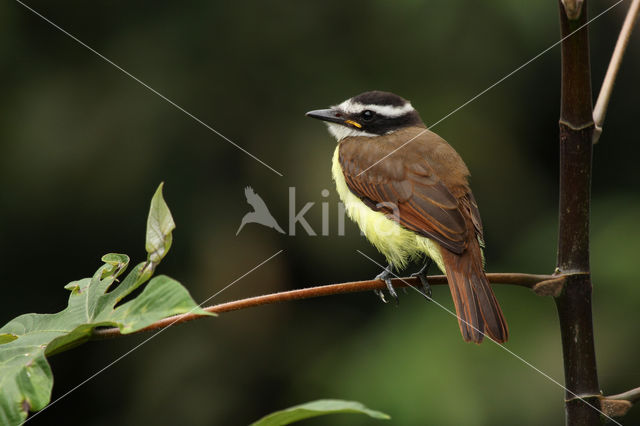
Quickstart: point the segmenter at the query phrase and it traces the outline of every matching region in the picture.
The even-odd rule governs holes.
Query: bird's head
[[[305,114],[309,117],[319,119],[327,122],[330,133],[339,141],[347,137],[361,136],[372,137],[389,134],[405,127],[414,126],[424,126],[418,113],[407,100],[390,92],[376,91],[369,91],[353,97],[328,109],[310,111]]]

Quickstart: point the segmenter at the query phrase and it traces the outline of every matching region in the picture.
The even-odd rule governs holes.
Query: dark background
[[[66,307],[66,282],[92,275],[106,252],[128,253],[134,263],[143,259],[147,206],[158,183],[165,181],[165,196],[177,223],[172,251],[158,270],[183,282],[197,301],[206,299],[279,250],[285,252],[213,299],[212,303],[313,285],[373,278],[380,269],[356,252],[356,248],[383,261],[349,221],[345,237],[337,236],[337,197],[329,173],[335,143],[321,123],[303,117],[306,111],[327,106],[372,88],[393,91],[411,100],[427,124],[432,124],[559,39],[557,2],[381,1],[265,2],[28,2],[38,11],[285,175],[281,178],[15,2],[0,3],[0,194],[0,324],[24,312],[55,312]],[[277,409],[324,397],[356,400],[392,415],[391,424],[563,424],[563,390],[491,342],[478,346],[462,342],[455,318],[413,293],[401,296],[400,307],[380,304],[373,294],[365,293],[289,303],[226,314],[169,329],[33,419],[32,424],[102,425],[123,424],[243,425]],[[552,273],[556,255],[559,88],[559,47],[555,48],[433,129],[457,148],[473,173],[472,185],[484,219],[489,272]],[[601,139],[594,152],[592,236],[595,335],[600,384],[607,395],[640,385],[638,258],[640,252],[639,137],[632,132],[639,117],[640,31],[635,32],[620,72]],[[559,332],[553,301],[517,287],[496,286],[496,292],[510,325],[511,338],[506,347],[562,383],[563,377]],[[54,400],[151,335],[145,334],[85,345],[50,359],[55,377]],[[321,202],[329,202],[331,236],[310,236],[299,226],[296,236],[284,236],[253,223],[235,235],[242,216],[249,210],[242,190],[249,184],[260,194],[282,226],[287,228],[289,187],[296,187],[296,209],[315,201],[306,218],[318,234],[321,229]],[[627,7],[624,3],[590,25],[594,97],[598,90]],[[309,424],[361,425],[378,423],[366,417],[344,415],[313,421]],[[434,298],[452,310],[448,289],[436,287]],[[613,3],[590,1],[591,17]],[[623,419],[626,424],[640,423],[640,409]]]

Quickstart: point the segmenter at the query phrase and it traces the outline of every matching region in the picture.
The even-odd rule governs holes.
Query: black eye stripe
[[[365,110],[351,115],[351,118],[362,125],[362,130],[374,134],[381,135],[406,127],[416,125],[424,125],[418,114],[415,110],[396,117],[389,117],[371,110]]]

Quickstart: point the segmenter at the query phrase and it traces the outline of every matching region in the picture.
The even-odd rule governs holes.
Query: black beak
[[[325,121],[343,124],[345,123],[345,119],[342,113],[334,109],[322,109],[320,110],[315,110],[307,112],[305,115],[309,117]]]

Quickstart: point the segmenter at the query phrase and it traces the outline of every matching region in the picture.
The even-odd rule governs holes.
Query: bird
[[[391,281],[394,269],[403,270],[412,262],[425,258],[424,266],[412,275],[420,279],[426,296],[430,300],[431,293],[427,278],[427,270],[433,261],[446,274],[463,340],[480,344],[486,334],[499,344],[508,341],[508,327],[500,306],[485,274],[483,228],[477,203],[469,185],[469,170],[460,156],[444,139],[428,129],[410,102],[399,95],[377,90],[362,93],[327,109],[308,111],[305,116],[325,121],[329,131],[338,142],[333,155],[331,171],[340,198],[349,217],[356,222],[363,234],[386,258],[388,265],[376,278],[384,281],[391,297],[398,299]],[[382,291],[378,295],[385,301]]]
[[[243,227],[248,223],[258,223],[273,229],[283,234],[285,233],[271,214],[264,201],[249,185],[244,190],[247,203],[253,207],[254,211],[248,213],[242,218],[241,223],[236,233],[236,237]]]

